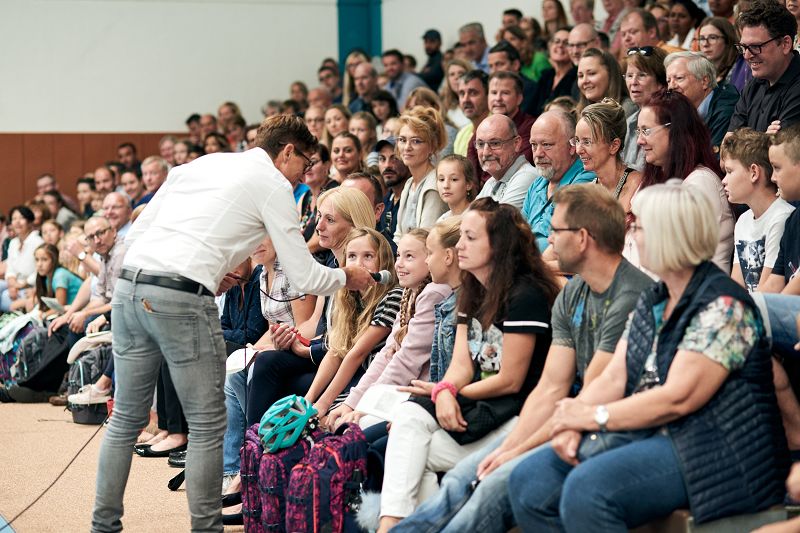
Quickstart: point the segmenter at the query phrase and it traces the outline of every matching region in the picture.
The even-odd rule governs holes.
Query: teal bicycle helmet
[[[292,445],[300,438],[308,422],[317,415],[317,411],[310,402],[301,396],[291,395],[276,401],[264,414],[261,419],[258,432],[265,450],[272,453]]]

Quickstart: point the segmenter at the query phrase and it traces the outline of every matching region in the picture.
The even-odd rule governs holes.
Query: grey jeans
[[[112,302],[112,325],[116,378],[116,390],[114,410],[100,452],[95,505],[92,520],[92,532],[114,532],[122,530],[123,498],[132,460],[132,448],[139,432],[147,423],[154,390],[162,358],[166,360],[189,427],[186,479],[192,530],[221,532],[223,528],[221,518],[222,445],[226,422],[223,387],[225,375],[225,349],[218,312],[214,298],[118,279]]]

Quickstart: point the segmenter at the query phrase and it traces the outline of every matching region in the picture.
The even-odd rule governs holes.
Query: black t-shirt
[[[498,314],[490,327],[484,330],[477,319],[468,317],[460,312],[458,316],[458,323],[468,325],[468,346],[475,368],[475,381],[488,377],[498,372],[502,364],[503,348],[503,333],[536,333],[536,342],[526,378],[518,396],[524,400],[537,384],[542,373],[552,337],[551,320],[551,308],[543,292],[531,278],[523,278],[516,283],[509,294],[505,307]]]
[[[796,209],[786,220],[784,232],[781,239],[780,248],[772,273],[783,276],[787,284],[797,271],[800,261],[800,210]]]

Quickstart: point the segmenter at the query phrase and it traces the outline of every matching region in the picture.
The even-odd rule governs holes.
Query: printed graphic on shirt
[[[478,319],[472,318],[469,325],[468,332],[468,344],[471,356],[477,363],[480,369],[482,379],[499,372],[502,359],[503,332],[496,326],[492,324],[484,331]]]
[[[745,285],[748,291],[752,292],[757,289],[763,268],[766,251],[765,244],[767,238],[763,235],[760,239],[752,241],[736,240],[735,244]]]

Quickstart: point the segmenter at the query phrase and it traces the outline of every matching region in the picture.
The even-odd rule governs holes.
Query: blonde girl
[[[305,397],[313,403],[320,413],[326,413],[336,399],[348,386],[354,377],[359,377],[371,362],[373,357],[383,346],[397,315],[403,290],[397,286],[397,278],[394,272],[394,258],[388,241],[376,230],[362,227],[351,230],[344,244],[344,265],[359,265],[373,272],[390,271],[391,281],[387,284],[376,284],[366,290],[358,292],[341,289],[334,297],[332,322],[328,337],[328,350]]]

